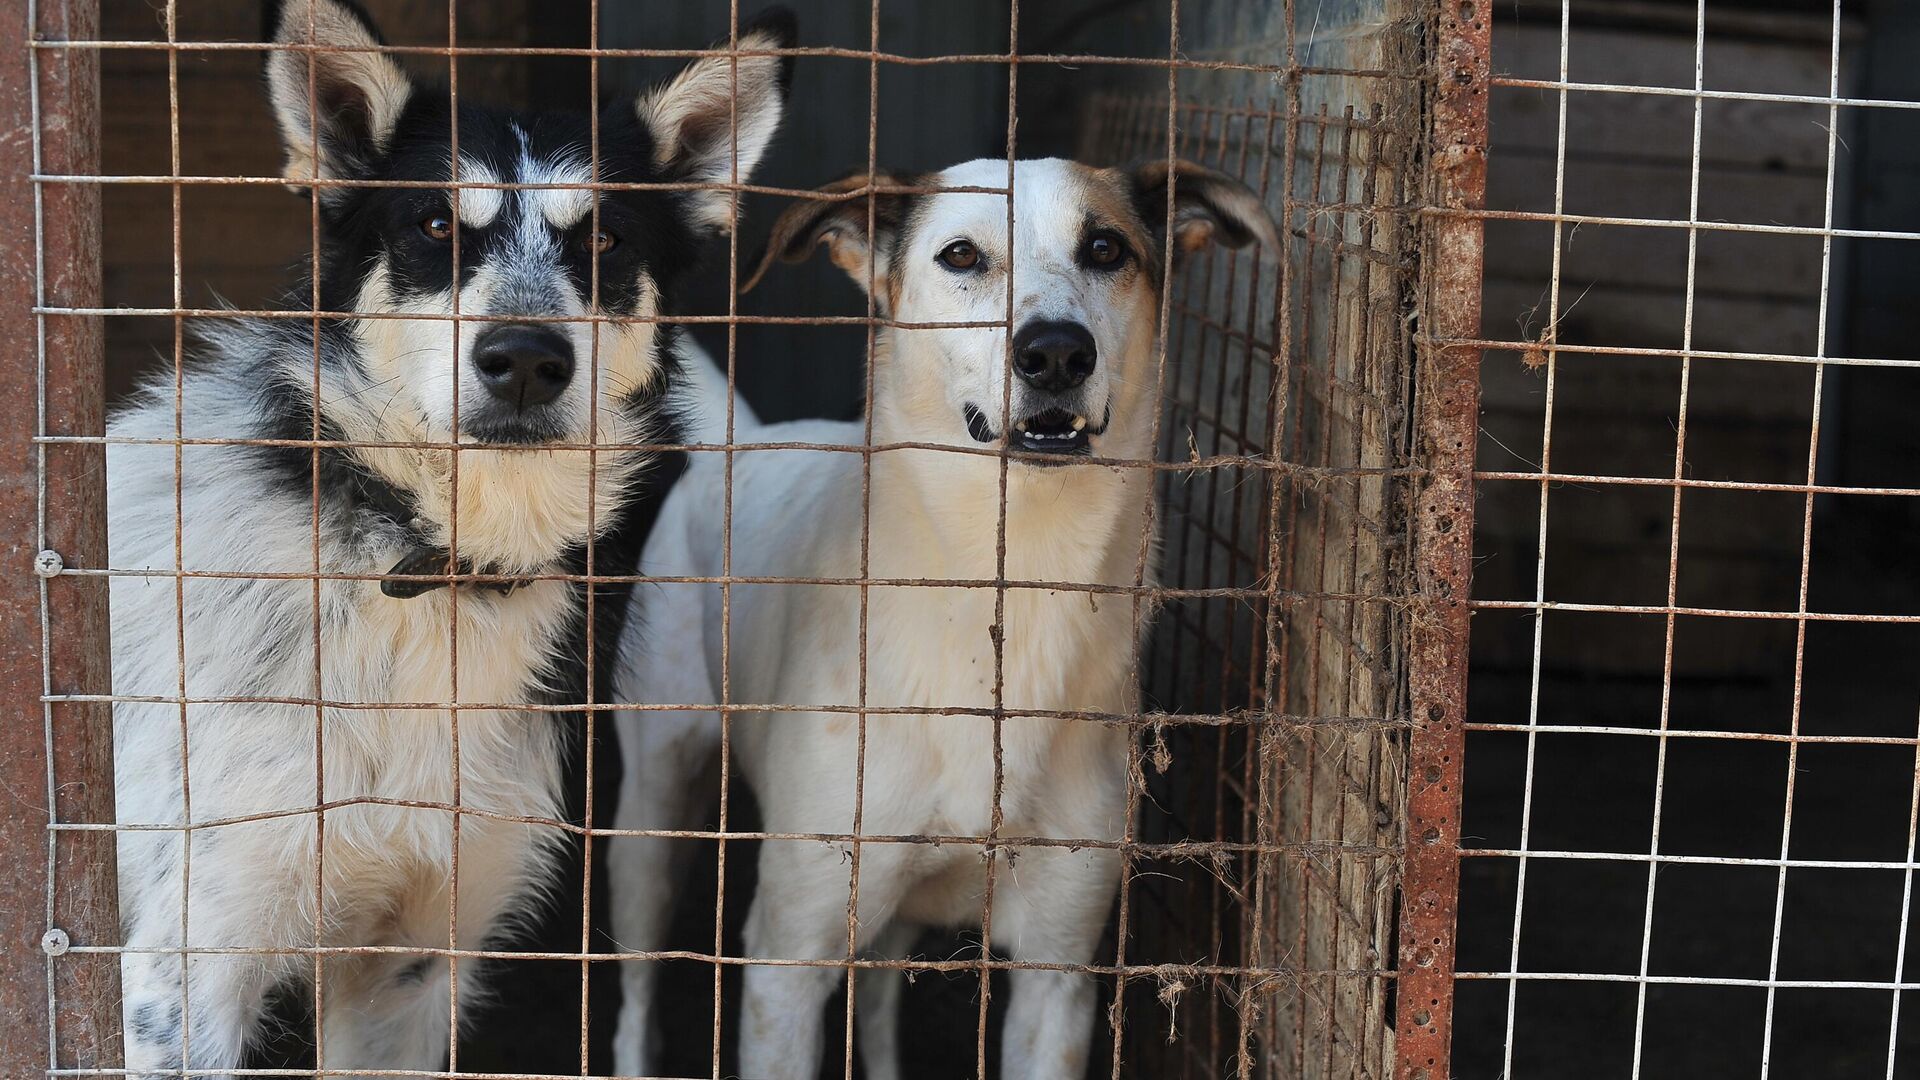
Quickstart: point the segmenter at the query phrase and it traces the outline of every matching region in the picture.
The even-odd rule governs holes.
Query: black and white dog
[[[323,1069],[435,1070],[448,1053],[452,992],[471,1002],[475,961],[450,966],[448,951],[483,948],[533,904],[561,847],[561,787],[561,722],[515,706],[566,698],[553,673],[579,616],[580,588],[550,576],[619,513],[646,460],[629,447],[665,430],[662,390],[675,365],[673,336],[658,322],[703,240],[732,226],[734,193],[714,188],[581,189],[588,181],[723,185],[747,179],[782,117],[791,61],[764,53],[793,44],[792,17],[778,12],[740,30],[738,47],[761,55],[703,57],[651,92],[610,105],[599,115],[597,163],[589,114],[509,113],[462,103],[414,81],[384,52],[370,19],[346,0],[290,0],[272,14],[267,83],[295,187],[319,188],[319,277],[289,294],[287,309],[354,313],[350,318],[224,319],[207,329],[177,398],[171,377],[152,385],[110,423],[109,475],[111,546],[112,584],[113,680],[124,701],[115,710],[118,815],[132,830],[119,835],[127,1057],[129,1070],[234,1070],[260,1031],[269,990],[318,975]],[[341,187],[341,182],[424,181],[426,186]]]

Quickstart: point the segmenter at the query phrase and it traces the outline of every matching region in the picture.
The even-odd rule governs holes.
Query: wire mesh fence
[[[1475,213],[1484,124],[1485,26],[1471,5],[1149,3],[1056,26],[1034,50],[1018,3],[1002,9],[1004,49],[929,55],[885,48],[881,4],[860,11],[867,40],[808,46],[748,36],[752,12],[728,10],[719,46],[610,44],[595,5],[582,43],[531,42],[513,20],[448,4],[421,41],[325,43],[326,5],[297,5],[306,34],[256,41],[163,7],[151,33],[96,33],[89,4],[40,2],[6,63],[29,89],[31,246],[33,295],[7,314],[8,333],[29,333],[39,406],[18,481],[32,492],[40,566],[28,765],[45,790],[43,859],[17,873],[44,902],[45,980],[23,1026],[47,1033],[21,1060],[51,1075],[117,1075],[119,1035],[178,1048],[157,1075],[225,1069],[192,985],[243,968],[280,1034],[243,1071],[262,1074],[539,1076],[610,1074],[618,967],[674,969],[667,1075],[733,1075],[747,969],[825,969],[843,990],[822,1066],[833,1075],[875,1074],[856,1052],[859,1002],[891,971],[959,988],[912,1028],[936,1051],[902,1045],[917,1074],[998,1075],[1009,977],[1039,971],[1085,976],[1100,986],[1093,1067],[1115,1076],[1437,1076],[1446,1048],[1458,772],[1473,376],[1475,303],[1457,275],[1478,280]],[[1074,466],[1126,477],[1143,523],[1121,578],[1024,580],[1010,571],[1008,477],[1032,464],[1016,447],[878,438],[871,410],[854,446],[737,430],[731,405],[719,441],[610,425],[596,390],[586,427],[540,440],[544,460],[576,460],[585,522],[561,552],[518,562],[461,553],[493,542],[469,516],[502,452],[461,427],[463,355],[499,316],[454,286],[445,312],[332,289],[330,207],[360,191],[447,199],[420,227],[446,240],[453,280],[492,257],[489,216],[585,192],[581,309],[511,312],[511,322],[579,339],[587,386],[617,375],[629,337],[669,326],[707,334],[734,390],[749,330],[851,328],[866,347],[833,361],[873,387],[891,335],[961,330],[1006,347],[1020,327],[1015,253],[993,318],[934,322],[896,319],[871,255],[860,314],[749,313],[736,297],[754,267],[735,222],[746,199],[855,206],[872,232],[892,199],[984,194],[1002,200],[1011,237],[1021,160],[1066,153],[1094,166],[1187,159],[1246,184],[1278,224],[1281,247],[1159,256],[1147,452]],[[863,828],[864,779],[855,780],[852,828],[770,828],[766,795],[732,777],[742,726],[804,713],[868,730],[902,717],[962,721],[991,748],[990,826],[899,834]],[[788,574],[740,564],[736,464],[775,453],[857,461],[860,525],[848,572]],[[906,452],[986,465],[999,477],[985,573],[898,574],[871,550],[876,469]],[[1004,71],[1004,166],[984,185],[886,175],[881,73],[929,75],[967,64]],[[1008,723],[1034,718],[1124,733],[1125,814],[1112,835],[1003,831]],[[740,165],[766,63],[832,68],[865,86],[866,166],[838,192],[804,188],[827,172],[755,182]],[[718,63],[727,91],[714,125],[689,124],[678,137],[726,132],[720,175],[645,176],[614,169],[603,62]],[[860,647],[843,697],[776,703],[744,692],[737,597],[780,590],[853,589]],[[872,596],[989,596],[994,621],[974,644],[994,673],[985,699],[888,702],[869,695]],[[1009,608],[1043,592],[1127,613],[1129,708],[1008,699]],[[344,135],[319,123],[343,55],[352,71],[426,69],[446,124],[443,179],[374,178],[326,165]],[[691,827],[629,827],[609,820],[613,713],[643,725],[677,708],[721,717],[718,801]],[[652,574],[602,521],[627,494],[606,470],[634,456],[724,460],[718,573]],[[971,940],[945,956],[872,954],[863,935],[862,868],[899,850],[956,850],[978,856]],[[606,269],[627,195],[716,208],[725,300],[709,313],[627,294]],[[634,700],[613,691],[620,612],[683,586],[719,595],[720,677],[711,700]],[[1093,958],[1032,960],[993,936],[996,902],[1048,852],[1111,852],[1120,886]],[[234,57],[281,57],[310,124],[285,175],[191,145],[196,72]],[[194,278],[197,224],[291,183],[303,198],[301,281],[286,303],[205,301]],[[754,853],[787,842],[841,852],[846,929],[824,958],[754,955],[740,943]],[[481,153],[489,72],[550,60],[585,66],[577,171],[530,178]],[[437,436],[338,423],[331,352],[406,332],[445,337],[448,422]],[[299,347],[308,410],[270,433],[198,408],[194,335],[231,323]],[[647,839],[699,847],[704,861],[664,883],[697,905],[695,946],[630,948],[608,933],[608,847]],[[88,82],[121,55],[158,58],[165,89],[164,162],[110,172],[115,149],[92,138]],[[272,456],[300,509],[299,541],[268,557],[220,534],[248,516],[206,517],[207,480],[245,455]],[[150,192],[166,226],[144,258],[161,295],[102,301],[87,228],[103,192]],[[407,490],[397,524],[430,533],[425,562],[344,556],[331,538],[346,460],[357,511],[378,517],[391,499],[357,476],[424,460],[436,494]],[[340,1053],[368,1023],[354,980],[390,968],[389,985],[437,984],[426,1066]],[[354,891],[374,820],[435,847],[418,867],[431,932],[392,933],[356,909],[382,901]],[[164,565],[120,565],[102,543],[110,457],[165,466]],[[496,605],[544,599],[579,624],[554,639],[577,662],[552,693],[523,695],[488,633]],[[561,860],[544,932],[529,946],[462,917],[495,903],[503,836]],[[220,764],[220,717],[258,718],[294,745],[299,796],[241,810],[214,784],[265,789],[264,774]],[[286,899],[302,929],[276,939],[211,914],[278,870],[220,861],[253,828],[296,852]],[[369,642],[326,633],[339,608],[421,602],[390,628],[386,648],[428,657],[412,697],[353,681]],[[220,657],[258,644],[207,632],[234,597],[288,605],[283,679],[223,679]],[[160,427],[106,429],[98,413],[101,324],[108,339],[160,346],[147,407]],[[133,632],[169,641],[163,678],[108,679],[107,585],[160,593],[170,626],[116,629],[116,660]],[[392,717],[413,725],[422,780],[409,789],[329,770]],[[119,843],[121,910],[151,864],[177,880],[165,931],[131,941],[114,909],[112,842]],[[567,797],[511,804],[485,789],[484,766],[503,747],[518,766],[564,772]],[[536,970],[543,999],[510,1037],[493,1031],[478,973],[509,1003]],[[165,726],[166,760],[127,760],[129,725]],[[804,88],[787,104],[787,135],[850,118],[810,116]],[[113,809],[107,708],[119,715],[121,807]],[[178,797],[173,813],[126,795],[157,777]],[[135,992],[145,965],[177,964],[160,998]],[[370,125],[386,106],[370,93],[345,110]],[[1156,230],[1177,224],[1171,197],[1146,215]],[[266,129],[219,136],[271,145]],[[442,531],[417,524],[445,501]]]
[[[1488,243],[1486,413],[1479,457],[1485,571],[1476,580],[1476,683],[1468,805],[1456,1076],[1562,1075],[1576,1067],[1610,1075],[1906,1075],[1913,1069],[1912,1022],[1904,1024],[1915,797],[1911,697],[1896,674],[1866,675],[1888,631],[1909,620],[1903,572],[1857,547],[1859,515],[1895,514],[1907,487],[1862,473],[1854,450],[1877,426],[1873,414],[1848,407],[1856,371],[1892,374],[1914,362],[1906,344],[1874,331],[1875,253],[1912,260],[1911,218],[1870,194],[1898,172],[1891,155],[1916,106],[1881,43],[1911,38],[1898,8],[1833,1],[1773,9],[1703,3],[1655,6],[1626,21],[1619,5],[1565,3],[1514,8],[1496,34]],[[1889,717],[1874,709],[1882,688],[1905,699]],[[1855,656],[1842,662],[1831,643],[1844,632]]]
[[[1279,709],[1285,719],[1271,729],[1237,723],[1151,752],[1163,773],[1177,760],[1211,756],[1221,764],[1211,787],[1158,800],[1181,810],[1169,824],[1184,837],[1236,835],[1296,846],[1294,857],[1244,862],[1205,884],[1212,896],[1179,897],[1151,932],[1171,934],[1164,948],[1177,953],[1192,933],[1188,912],[1221,909],[1242,923],[1221,929],[1215,952],[1238,949],[1251,969],[1291,955],[1302,968],[1291,986],[1273,985],[1269,1005],[1229,984],[1215,989],[1246,1024],[1250,1013],[1293,1074],[1386,1075],[1391,1058],[1385,1021],[1397,833],[1403,816],[1405,707],[1399,615],[1378,584],[1391,576],[1406,512],[1395,447],[1405,445],[1404,412],[1387,404],[1406,375],[1407,159],[1414,132],[1389,126],[1383,104],[1369,116],[1320,110],[1292,125],[1276,124],[1279,107],[1194,105],[1183,127],[1194,145],[1181,153],[1273,184],[1272,156],[1286,154],[1284,126],[1294,128],[1299,177],[1278,179],[1301,193],[1294,301],[1237,277],[1236,265],[1197,268],[1173,308],[1177,355],[1200,357],[1175,389],[1162,457],[1265,454],[1268,439],[1279,438],[1292,474],[1256,485],[1221,469],[1166,485],[1167,565],[1177,579],[1234,589],[1270,572],[1280,575],[1273,607],[1235,605],[1173,600],[1163,612],[1153,690],[1168,701],[1205,686],[1220,710]],[[1300,362],[1275,372],[1252,359],[1291,351],[1271,344],[1284,332],[1315,343],[1307,352],[1341,359],[1325,367]],[[1148,104],[1150,141],[1162,139],[1164,114]],[[1280,655],[1263,629],[1268,618],[1283,626]],[[1127,103],[1100,103],[1101,114],[1128,117]],[[1274,401],[1288,402],[1292,415],[1275,426]],[[1275,502],[1279,520],[1266,521],[1258,510]],[[1255,913],[1257,894],[1274,913]],[[1195,1075],[1219,1066],[1211,1056]]]

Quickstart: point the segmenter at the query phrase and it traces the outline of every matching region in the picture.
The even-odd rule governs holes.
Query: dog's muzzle
[[[484,330],[475,340],[473,362],[490,397],[520,414],[555,401],[570,383],[575,369],[574,349],[566,336],[547,326],[522,324],[499,324]]]
[[[1097,365],[1097,345],[1090,331],[1078,322],[1043,320],[1027,323],[1015,336],[1012,347],[1015,370],[1023,382],[1042,394],[1060,395],[1079,387],[1091,376]]]
[[[470,362],[486,394],[468,408],[461,409],[460,429],[484,443],[512,446],[534,446],[564,437],[572,428],[559,401],[575,375],[575,353],[569,338],[554,327],[539,324],[497,323],[483,329],[475,339]]]
[[[1013,397],[1014,419],[1009,442],[1010,448],[1031,453],[1067,456],[1091,454],[1091,439],[1105,430],[1107,419],[1104,409],[1097,425],[1087,416],[1082,387],[1096,370],[1098,349],[1090,330],[1076,321],[1038,320],[1027,323],[1016,334],[1012,343],[1013,368],[1021,383]],[[980,443],[993,443],[998,437],[980,407],[968,403],[962,411],[970,436]]]
[[[1009,448],[1019,451],[1063,457],[1091,455],[1092,439],[1105,431],[1110,419],[1110,410],[1104,410],[1097,424],[1075,409],[1049,404],[1044,404],[1014,423]],[[981,444],[992,444],[1000,439],[980,408],[968,402],[963,408],[963,418],[970,436]]]

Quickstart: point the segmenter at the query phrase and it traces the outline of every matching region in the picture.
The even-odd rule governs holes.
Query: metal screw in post
[[[37,552],[34,562],[34,570],[37,575],[44,578],[51,578],[61,573],[64,568],[64,562],[60,554],[56,551],[48,549]]]
[[[67,932],[59,928],[48,929],[41,939],[41,947],[44,953],[51,957],[61,956],[68,952],[71,944]]]

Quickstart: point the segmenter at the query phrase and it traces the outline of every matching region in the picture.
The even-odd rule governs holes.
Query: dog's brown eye
[[[942,249],[938,257],[947,266],[956,270],[969,270],[979,263],[979,252],[973,244],[965,240],[956,240]]]
[[[1087,241],[1084,254],[1087,262],[1095,266],[1110,267],[1117,264],[1125,255],[1126,249],[1119,237],[1110,233],[1097,233]]]
[[[437,241],[445,241],[451,239],[453,228],[451,221],[446,217],[435,215],[420,221],[420,228],[423,233],[430,238]]]
[[[593,254],[602,255],[610,251],[618,245],[619,238],[610,232],[603,230],[599,230],[591,233],[583,239],[583,245]]]

